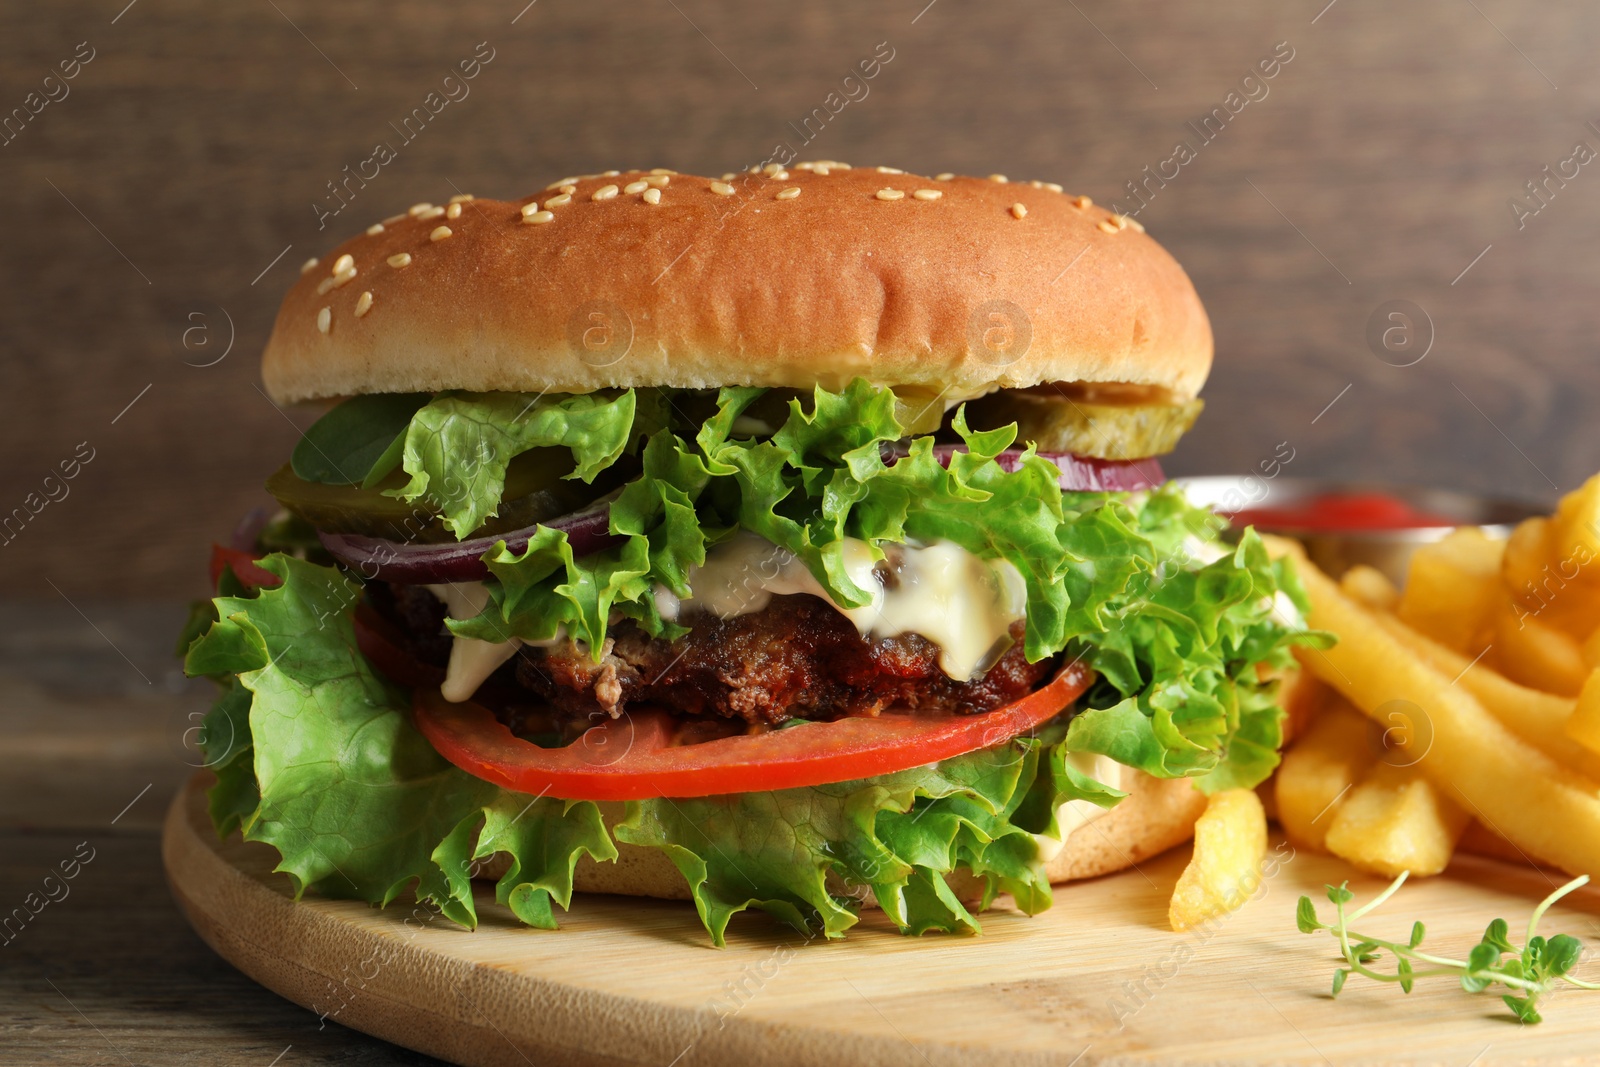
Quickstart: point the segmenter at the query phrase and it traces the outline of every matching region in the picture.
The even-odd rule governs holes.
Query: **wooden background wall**
[[[789,2],[502,0],[464,4],[78,0],[0,4],[0,113],[56,96],[0,146],[6,206],[0,240],[0,515],[21,504],[62,461],[91,454],[67,488],[0,549],[6,595],[181,598],[202,591],[205,546],[258,498],[258,482],[285,457],[297,430],[256,388],[258,352],[294,266],[354,229],[413,202],[453,192],[516,196],[569,172],[637,165],[719,172],[761,157],[884,41],[895,57],[801,156],[1054,181],[1105,202],[1195,134],[1184,125],[1221,105],[1258,60],[1287,49],[1293,56],[1140,216],[1189,269],[1212,314],[1219,350],[1205,417],[1168,467],[1181,473],[1241,471],[1289,442],[1292,473],[1381,477],[1540,497],[1570,488],[1600,467],[1600,370],[1594,356],[1600,325],[1600,166],[1564,162],[1600,149],[1599,8],[1573,0],[1535,5],[1506,0],[1251,0],[1213,5],[1096,0]],[[494,55],[464,98],[444,109],[323,233],[313,207],[346,164],[354,165],[483,41]],[[1378,359],[1365,337],[1374,309],[1400,298],[1424,308],[1435,335],[1425,360],[1406,368]],[[1546,166],[1571,174],[1520,220],[1509,205]],[[44,81],[64,61],[93,54],[69,82]]]

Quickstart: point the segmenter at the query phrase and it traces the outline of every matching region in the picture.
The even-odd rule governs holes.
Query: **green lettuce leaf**
[[[535,395],[516,393],[441,393],[415,413],[406,429],[401,463],[410,480],[403,487],[385,492],[408,502],[424,499],[437,508],[458,538],[464,538],[498,511],[508,465],[515,456],[539,447],[569,448],[577,467],[567,477],[589,481],[619,458],[633,436],[638,400],[633,389],[619,394]]]
[[[207,757],[219,779],[210,799],[217,826],[275,846],[296,886],[383,903],[408,889],[463,925],[476,923],[469,875],[489,855],[511,856],[495,897],[529,925],[548,927],[569,903],[578,859],[614,859],[617,841],[660,849],[682,872],[708,931],[721,944],[733,915],[754,908],[808,932],[837,937],[857,921],[859,898],[869,889],[903,932],[976,930],[975,912],[1007,892],[1030,914],[1051,901],[1034,835],[1058,835],[1057,808],[1069,799],[1111,807],[1123,794],[1074,770],[1069,753],[1096,752],[1159,777],[1189,776],[1202,791],[1257,785],[1276,765],[1282,715],[1265,669],[1289,664],[1291,642],[1324,640],[1274,616],[1280,599],[1306,610],[1289,562],[1271,561],[1253,533],[1219,548],[1217,520],[1170,488],[1129,495],[1060,492],[1053,466],[1029,452],[1008,472],[994,458],[1014,441],[1013,426],[975,434],[955,415],[966,450],[942,465],[929,437],[902,442],[892,394],[858,380],[839,393],[818,389],[768,438],[737,437],[738,418],[764,391],[724,388],[703,424],[672,423],[659,391],[563,398],[444,394],[415,412],[399,455],[411,480],[401,493],[435,502],[461,536],[494,512],[510,459],[531,447],[568,447],[579,477],[590,478],[643,441],[639,476],[623,488],[610,509],[617,546],[579,557],[561,531],[539,529],[522,552],[490,551],[490,604],[477,619],[449,621],[454,633],[486,639],[576,637],[598,655],[617,615],[669,639],[684,631],[657,613],[656,586],[687,594],[689,574],[713,545],[746,528],[795,553],[840,605],[866,602],[843,566],[845,538],[884,542],[947,540],[1017,567],[1028,587],[1027,653],[1033,660],[1060,653],[1092,665],[1101,678],[1072,718],[1043,734],[898,774],[807,789],[633,803],[609,830],[597,805],[503,792],[443,762],[410,723],[407,694],[375,674],[356,648],[350,617],[360,586],[336,571],[280,555],[263,562],[285,584],[255,594],[225,580],[224,594],[190,619],[186,668],[229,686],[204,725]],[[976,898],[956,894],[947,875],[975,878]]]
[[[241,828],[245,839],[273,845],[298,894],[310,886],[326,894],[386,904],[408,888],[464,926],[477,922],[468,880],[470,862],[498,852],[511,853],[512,869],[501,882],[500,895],[522,916],[549,915],[551,900],[565,908],[570,900],[572,866],[581,850],[602,859],[615,856],[594,805],[527,798],[508,811],[509,794],[454,767],[437,754],[410,722],[408,693],[379,676],[357,649],[350,613],[361,589],[337,570],[274,554],[261,563],[285,583],[251,597],[216,597],[217,622],[190,647],[185,665],[190,674],[237,674],[203,724],[202,749],[218,780],[209,797],[219,833]]]

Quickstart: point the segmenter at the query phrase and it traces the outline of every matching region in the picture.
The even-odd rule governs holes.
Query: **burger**
[[[1158,460],[1192,423],[1213,352],[1209,323],[1186,273],[1138,224],[1056,186],[822,163],[770,164],[714,179],[659,169],[570,177],[515,202],[459,196],[390,216],[301,269],[266,344],[262,376],[274,402],[326,406],[265,486],[282,507],[213,549],[214,599],[197,605],[182,640],[187,670],[222,686],[202,732],[215,828],[275,847],[295,888],[384,905],[406,893],[468,927],[477,922],[472,879],[495,879],[495,899],[527,925],[552,928],[576,891],[687,899],[719,945],[734,914],[754,908],[817,936],[839,937],[873,905],[901,932],[972,931],[997,896],[1029,915],[1050,905],[1052,884],[1115,871],[1187,838],[1209,792],[1258,784],[1274,769],[1284,727],[1275,678],[1304,634],[1295,579],[1252,532],[1223,540],[1219,521],[1164,482]]]

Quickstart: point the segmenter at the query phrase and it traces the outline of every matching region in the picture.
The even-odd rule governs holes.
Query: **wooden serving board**
[[[471,933],[404,902],[385,910],[309,896],[296,903],[270,849],[233,839],[219,845],[204,811],[203,778],[195,778],[169,809],[162,852],[174,894],[196,930],[219,954],[266,987],[340,1023],[460,1064],[518,1066],[616,1063],[657,1065],[1060,1064],[1549,1064],[1600,1061],[1600,994],[1568,989],[1551,998],[1543,1025],[1519,1026],[1494,996],[1469,996],[1446,978],[1425,982],[1408,998],[1396,988],[1353,980],[1336,1002],[1328,994],[1335,960],[1331,937],[1297,933],[1295,899],[1350,876],[1342,862],[1280,847],[1284,861],[1253,901],[1204,932],[1176,935],[1166,927],[1167,899],[1189,851],[1183,847],[1119,875],[1057,888],[1055,907],[1032,920],[1002,907],[985,915],[981,937],[901,937],[873,912],[842,942],[810,942],[760,915],[735,920],[727,949],[713,948],[688,904],[609,897],[579,898],[558,932],[522,928],[484,886],[477,901],[483,923]],[[1413,918],[1425,918],[1435,950],[1465,951],[1492,917],[1505,916],[1516,932],[1551,883],[1544,873],[1465,857],[1447,875],[1408,886],[1366,926],[1403,938]],[[1544,930],[1600,936],[1600,895],[1586,891],[1554,910]],[[1357,894],[1370,895],[1380,883],[1356,877]]]

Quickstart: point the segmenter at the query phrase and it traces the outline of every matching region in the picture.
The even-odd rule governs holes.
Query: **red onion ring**
[[[541,526],[566,532],[575,555],[582,556],[620,542],[623,538],[609,534],[610,497],[578,511],[515,531],[446,544],[414,544],[369,536],[318,531],[318,537],[329,553],[365,578],[412,584],[481,580],[491,574],[480,558],[501,541],[514,553],[525,550],[531,537]]]
[[[522,552],[540,525],[567,532],[575,556],[582,556],[621,542],[622,538],[609,533],[609,498],[578,511],[512,532],[446,544],[414,544],[361,535],[317,532],[327,552],[366,578],[410,584],[481,580],[491,575],[481,557],[502,540],[513,552]],[[1127,461],[1104,460],[1067,453],[1037,453],[1062,471],[1057,483],[1066,491],[1091,492],[1130,492],[1157,487],[1166,479],[1156,458]],[[1023,449],[1007,449],[995,458],[999,466],[1008,472],[1020,469]],[[946,467],[954,454],[967,451],[964,445],[936,445],[933,454]],[[885,460],[890,463],[906,453],[887,450]]]
[[[1158,460],[1153,457],[1134,460],[1107,460],[1063,452],[1037,452],[1038,456],[1056,466],[1060,472],[1058,483],[1063,490],[1081,492],[1133,492],[1157,487],[1164,483],[1166,478]],[[1020,469],[1024,449],[1010,448],[994,457],[998,466],[1009,473]],[[932,451],[941,464],[948,467],[953,455],[967,452],[966,445],[936,445]]]

